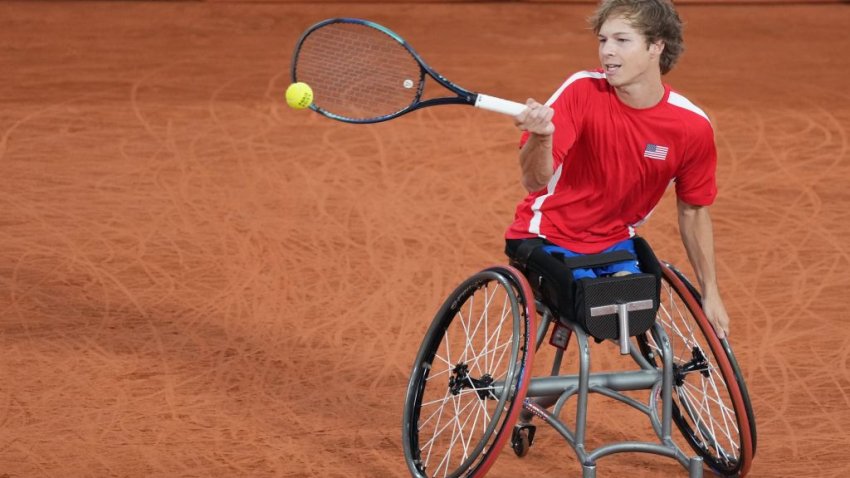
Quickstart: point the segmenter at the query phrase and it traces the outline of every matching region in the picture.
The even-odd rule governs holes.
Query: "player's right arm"
[[[516,126],[522,131],[528,132],[529,136],[520,153],[520,163],[522,176],[521,182],[528,192],[535,192],[546,186],[554,173],[553,164],[553,135],[555,127],[552,121],[554,110],[547,106],[539,103],[532,99],[528,99],[525,110],[514,118]]]
[[[530,193],[534,193],[546,187],[558,166],[562,164],[579,133],[583,121],[584,113],[588,107],[588,94],[594,86],[589,79],[602,78],[601,73],[583,71],[574,74],[566,80],[545,104],[541,104],[530,98],[526,103],[527,108],[514,118],[516,126],[524,132],[520,154],[520,163],[522,171],[522,184]],[[554,135],[556,127],[557,122],[557,135]]]

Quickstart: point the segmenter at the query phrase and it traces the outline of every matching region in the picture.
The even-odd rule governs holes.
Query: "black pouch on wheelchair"
[[[628,312],[628,330],[629,336],[639,335],[647,331],[654,324],[658,303],[658,291],[654,275],[642,273],[619,277],[604,277],[592,279],[581,279],[576,281],[575,296],[576,319],[591,336],[601,339],[619,339],[619,306],[625,307]]]
[[[542,240],[521,245],[519,251],[508,248],[509,255],[526,275],[538,298],[550,307],[563,320],[580,324],[590,335],[598,339],[619,339],[619,307],[625,307],[628,312],[630,337],[647,331],[654,323],[660,296],[659,292],[661,273],[660,265],[646,241],[639,237],[634,237],[635,250],[642,273],[616,277],[587,278],[574,280],[572,269],[599,267],[610,264],[635,259],[630,253],[622,251],[568,258],[556,252],[552,254],[544,252]]]

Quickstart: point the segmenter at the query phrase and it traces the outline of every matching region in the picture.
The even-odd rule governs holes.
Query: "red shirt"
[[[556,244],[578,253],[596,253],[634,235],[634,228],[647,218],[660,200],[671,181],[675,181],[677,197],[691,205],[710,205],[716,196],[716,150],[712,126],[704,112],[684,97],[664,85],[664,96],[658,104],[646,109],[634,109],[621,102],[601,71],[593,72],[586,71],[573,74],[546,103],[554,109],[553,163],[554,175],[545,188],[529,194],[516,208],[515,220],[507,230],[506,237],[512,239],[543,237]],[[527,133],[522,136],[521,146],[528,139]]]

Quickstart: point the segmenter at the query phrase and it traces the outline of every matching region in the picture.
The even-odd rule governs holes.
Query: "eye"
[[[626,43],[630,41],[630,40],[625,38],[621,38],[617,40],[620,43]]]

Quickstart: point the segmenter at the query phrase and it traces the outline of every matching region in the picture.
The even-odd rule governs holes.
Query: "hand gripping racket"
[[[388,120],[424,107],[449,104],[464,104],[509,115],[517,115],[527,107],[523,104],[469,91],[449,81],[427,65],[408,43],[391,30],[367,20],[348,18],[334,18],[319,22],[304,32],[296,45],[291,68],[292,82],[305,82],[313,89],[314,97],[311,109],[329,118],[350,123],[374,123]],[[423,99],[427,75],[455,95]]]

